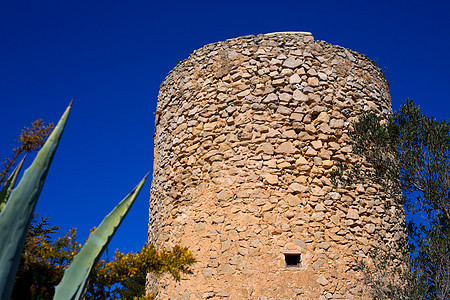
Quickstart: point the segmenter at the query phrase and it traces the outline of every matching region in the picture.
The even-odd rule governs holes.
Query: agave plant
[[[111,239],[131,207],[145,182],[147,174],[134,190],[117,205],[110,214],[106,216],[102,222],[96,230],[92,232],[84,246],[76,256],[71,264],[64,273],[61,283],[57,286],[55,291],[54,300],[81,299],[85,291],[89,276],[93,267],[99,259]]]
[[[10,299],[11,294],[25,241],[25,236],[32,218],[34,210],[52,160],[60,140],[71,109],[71,102],[55,128],[29,168],[24,173],[16,188],[14,186],[23,164],[23,159],[10,176],[0,192],[0,299]],[[72,263],[65,272],[62,280],[56,289],[54,299],[81,299],[93,266],[98,260],[134,202],[146,180],[147,174],[131,193],[120,202],[89,237],[85,245],[75,257]]]

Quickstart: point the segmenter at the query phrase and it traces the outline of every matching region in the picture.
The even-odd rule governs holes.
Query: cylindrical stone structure
[[[161,85],[157,106],[153,178],[150,203],[149,240],[160,248],[169,248],[176,244],[188,247],[197,260],[192,275],[185,275],[179,283],[167,276],[157,279],[158,299],[358,299],[364,296],[355,263],[367,259],[370,249],[394,246],[403,233],[404,216],[403,209],[381,191],[379,186],[365,181],[347,188],[334,186],[330,178],[336,162],[354,163],[359,160],[352,152],[348,136],[349,126],[363,111],[373,111],[383,119],[391,113],[391,103],[388,84],[379,68],[365,56],[344,48],[315,40],[309,32],[282,32],[255,36],[245,36],[207,45],[196,51],[172,70]],[[157,287],[153,281],[150,290]]]

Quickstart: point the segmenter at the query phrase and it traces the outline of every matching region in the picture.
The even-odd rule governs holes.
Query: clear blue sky
[[[376,61],[381,68],[387,67],[394,109],[408,97],[420,104],[424,112],[442,119],[449,119],[450,105],[450,17],[450,1],[400,1],[396,0],[384,1],[300,1],[161,1],[62,1],[0,0],[0,134],[1,138],[0,153],[2,159],[9,154],[22,127],[37,119],[56,122],[73,96],[76,100],[68,125],[55,158],[37,208],[38,215],[52,217],[52,224],[62,227],[63,233],[72,227],[77,227],[83,241],[91,228],[99,224],[104,216],[128,193],[147,172],[152,170],[154,118],[159,85],[172,68],[196,49],[206,44],[244,35],[283,31],[311,31],[315,38],[355,50]],[[150,182],[148,182],[127,218],[111,243],[112,249],[119,248],[124,251],[137,251],[146,242]]]

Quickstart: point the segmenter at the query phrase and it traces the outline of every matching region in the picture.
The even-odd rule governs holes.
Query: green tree
[[[387,253],[377,253],[374,257],[377,271],[364,267],[362,271],[375,299],[450,299],[450,187],[450,123],[446,121],[439,121],[432,117],[423,115],[420,110],[411,100],[407,100],[387,121],[381,122],[374,113],[363,114],[354,125],[350,138],[355,153],[363,157],[363,162],[352,166],[340,164],[334,173],[336,181],[347,185],[362,180],[371,180],[381,185],[385,191],[405,207],[406,214],[409,219],[407,229],[409,240],[402,259],[406,268],[397,268],[397,275],[388,275],[393,258]]]

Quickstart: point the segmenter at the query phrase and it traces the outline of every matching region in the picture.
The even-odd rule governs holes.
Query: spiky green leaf
[[[128,212],[134,202],[147,178],[148,173],[144,178],[135,188],[131,193],[127,196],[115,207],[111,213],[107,215],[97,229],[91,233],[87,241],[79,253],[75,256],[73,261],[65,272],[61,283],[57,286],[55,291],[54,300],[76,300],[81,299],[85,290],[88,280],[94,266],[101,256],[106,247]]]
[[[11,192],[15,185],[15,183],[25,160],[25,156],[16,167],[9,177],[8,178],[0,192],[0,213],[4,208],[9,197]]]
[[[25,172],[17,187],[12,190],[8,200],[3,210],[0,214],[0,299],[9,299],[13,287],[16,274],[19,265],[27,231],[40,193],[42,189],[47,173],[61,137],[71,108],[70,104],[58,124],[55,128],[29,168]]]

